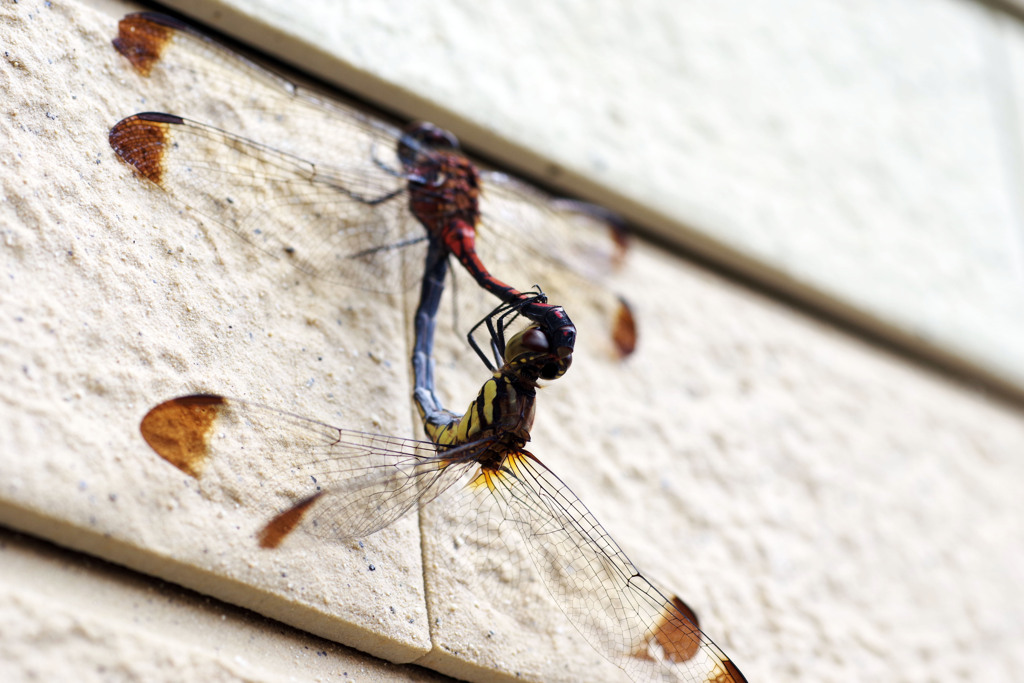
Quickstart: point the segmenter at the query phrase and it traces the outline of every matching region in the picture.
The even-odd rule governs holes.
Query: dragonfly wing
[[[624,298],[610,290],[606,282],[624,263],[627,250],[627,235],[624,223],[613,213],[601,207],[583,202],[555,198],[502,173],[486,172],[481,175],[485,182],[481,194],[481,224],[478,230],[478,248],[485,263],[500,277],[514,278],[512,284],[520,289],[538,284],[553,297],[553,302],[565,305],[569,310],[578,311],[583,307],[578,299],[584,292],[588,298],[586,304],[601,311],[603,318],[600,324],[609,329],[600,336],[610,337],[613,352],[623,358],[631,354],[636,347],[636,325],[629,305]],[[563,291],[574,299],[554,300]]]
[[[363,195],[351,188],[347,177],[299,158],[194,121],[168,114],[146,113],[125,118],[110,129],[109,142],[118,155],[138,173],[199,214],[217,222],[273,256],[286,259],[305,272],[364,289],[395,292],[406,286],[402,259],[409,258],[419,263],[425,253],[425,231],[409,217],[397,178],[390,191],[380,195]]]
[[[482,211],[486,219],[503,225],[496,231],[513,233],[507,238],[517,242],[524,241],[523,250],[533,251],[538,257],[571,268],[583,277],[598,281],[608,276],[622,266],[628,250],[628,230],[623,220],[612,211],[590,203],[555,197],[504,173],[489,171],[480,173],[484,186],[482,192]],[[554,224],[562,224],[566,229],[552,230]]]
[[[189,25],[170,16],[152,12],[129,13],[119,21],[118,34],[112,41],[114,48],[131,62],[132,66],[143,76],[148,77],[156,70],[166,69],[168,61],[173,65],[175,54],[181,51],[201,56],[201,62],[208,66],[217,65],[223,68],[252,71],[253,76],[260,76],[270,85],[285,91],[294,88],[289,81],[275,75],[222,46],[194,29]]]
[[[246,124],[252,120],[275,131],[274,140],[290,153],[315,160],[322,160],[326,151],[341,145],[369,167],[376,158],[394,170],[400,168],[396,154],[399,131],[394,127],[365,115],[353,104],[302,86],[262,66],[172,17],[152,12],[138,12],[121,18],[113,45],[131,64],[140,75],[155,80],[161,88],[147,95],[147,99],[162,98],[159,105],[213,122]],[[233,95],[230,109],[215,105],[210,93],[231,92],[242,91],[237,97]]]
[[[487,487],[479,485],[480,470],[477,466],[460,485],[450,487],[427,507],[427,513],[432,525],[445,529],[452,541],[450,547],[445,542],[446,552],[439,554],[436,561],[446,563],[449,575],[465,582],[479,596],[487,596],[488,603],[500,610],[504,605],[522,604],[525,584],[536,579],[531,562],[522,548],[522,542],[516,529],[502,519],[496,500]]]
[[[237,502],[260,496],[260,507],[268,517],[281,510],[260,532],[260,545],[273,548],[299,527],[319,536],[342,540],[362,538],[388,526],[422,502],[433,498],[459,478],[462,468],[446,465],[432,443],[343,429],[255,403],[214,395],[193,395],[171,399],[151,409],[139,427],[146,442],[166,461],[202,482],[204,491],[211,497],[223,497]]]
[[[712,681],[716,683],[745,682],[745,678],[723,652],[700,630],[692,611],[679,598],[669,598],[642,575],[574,493],[530,453],[523,451],[508,457],[505,468],[490,475],[490,487],[504,518],[515,523],[551,596],[572,623],[595,648],[635,680]]]

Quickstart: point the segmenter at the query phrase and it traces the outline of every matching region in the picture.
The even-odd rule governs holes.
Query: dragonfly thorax
[[[479,180],[475,166],[460,155],[435,153],[414,164],[406,166],[410,210],[431,235],[443,238],[445,231],[456,225],[466,226],[475,233],[475,227],[479,219]],[[452,240],[442,240],[448,243]]]

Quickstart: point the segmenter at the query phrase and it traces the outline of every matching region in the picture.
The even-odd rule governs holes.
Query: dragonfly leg
[[[468,342],[489,369],[493,371],[505,364],[506,328],[520,315],[532,319],[526,311],[542,305],[546,309],[561,311],[561,307],[547,305],[547,297],[538,287],[536,292],[521,293],[513,300],[499,305],[473,326],[467,335]],[[481,327],[486,327],[490,349],[494,357],[493,365],[474,336]],[[562,316],[567,320],[567,316]]]

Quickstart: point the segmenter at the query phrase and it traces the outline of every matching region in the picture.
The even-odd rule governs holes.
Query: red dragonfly
[[[680,599],[664,592],[643,576],[578,497],[524,445],[530,440],[538,381],[558,379],[570,363],[553,349],[536,326],[530,326],[507,341],[498,338],[494,347],[504,349],[503,364],[486,382],[464,416],[449,414],[425,422],[432,441],[418,441],[339,428],[260,405],[216,395],[182,396],[155,406],[140,423],[143,437],[160,456],[189,475],[215,481],[225,461],[276,456],[286,461],[271,486],[252,487],[251,494],[269,490],[289,492],[296,497],[257,534],[260,547],[275,548],[300,528],[335,541],[361,539],[380,530],[422,505],[455,512],[457,535],[483,547],[496,547],[495,540],[525,548],[554,602],[591,646],[637,681],[661,680],[724,683],[745,683],[746,679],[720,648],[700,630],[696,614]],[[249,467],[260,472],[264,467],[249,461]]]
[[[140,174],[200,214],[223,225],[275,256],[283,256],[304,271],[361,288],[395,293],[420,281],[430,239],[459,261],[480,285],[509,304],[527,296],[492,275],[511,271],[513,258],[522,272],[534,271],[533,282],[566,271],[592,275],[620,263],[624,252],[623,230],[610,214],[588,204],[555,200],[501,174],[483,174],[463,155],[453,134],[430,124],[415,124],[400,131],[318,96],[258,66],[172,18],[149,12],[123,17],[114,45],[143,76],[254,82],[253,96],[238,106],[254,119],[280,126],[271,147],[208,125],[170,114],[142,113],[115,124],[108,139],[117,154]],[[571,352],[576,329],[557,306],[538,302],[522,312],[542,326],[554,345]],[[614,347],[623,358],[636,348],[636,328],[629,307],[619,297],[606,309],[614,311],[611,326]],[[326,158],[324,134],[337,152]],[[551,225],[569,223],[575,230],[552,230]],[[596,227],[608,232],[613,239],[601,239]]]

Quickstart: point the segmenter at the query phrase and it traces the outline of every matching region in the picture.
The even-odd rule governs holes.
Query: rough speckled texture
[[[108,46],[116,18],[82,10],[73,3],[3,5],[5,54],[0,71],[5,100],[0,125],[0,419],[0,521],[165,577],[396,660],[416,658],[458,675],[488,681],[500,672],[547,680],[568,679],[600,662],[533,584],[508,601],[446,571],[453,540],[428,516],[366,540],[364,548],[296,545],[273,557],[257,552],[250,534],[263,518],[245,502],[212,501],[151,455],[136,433],[139,418],[153,402],[185,391],[207,389],[258,399],[338,423],[413,436],[406,364],[408,300],[347,295],[269,260],[214,228],[203,228],[160,193],[147,188],[117,162],[105,143],[109,124],[162,96],[141,86]],[[1018,574],[1024,560],[1023,419],[1019,411],[926,371],[641,243],[614,284],[636,305],[642,335],[638,354],[622,366],[609,361],[597,313],[554,273],[544,289],[571,308],[582,332],[576,362],[567,376],[542,391],[532,450],[571,486],[642,569],[682,596],[702,616],[702,624],[753,681],[1012,680],[1024,666],[1024,594]],[[448,325],[440,338],[438,378],[449,406],[461,408],[477,390],[485,374]],[[217,675],[203,659],[190,678]],[[13,608],[26,617],[40,614],[26,600]],[[230,646],[243,659],[248,645]]]
[[[302,14],[267,0],[236,0],[220,3],[173,0],[170,4],[304,65],[393,109],[436,120],[500,158],[614,207],[655,231],[954,367],[982,370],[993,382],[1024,386],[1024,233],[1018,196],[1023,155],[1012,122],[1018,84],[1006,77],[1007,53],[999,23],[1013,20],[971,0],[929,0],[826,3],[809,0],[770,2],[555,2],[528,11],[500,2],[430,4],[335,2],[307,3]]]
[[[151,405],[183,393],[209,391],[277,404],[367,430],[410,432],[402,302],[386,296],[337,297],[336,287],[301,277],[288,265],[260,258],[227,231],[202,228],[116,160],[107,142],[107,129],[122,116],[144,108],[137,84],[109,43],[117,19],[81,10],[77,5],[20,3],[3,6],[7,53],[1,74],[4,81],[2,226],[4,275],[2,340],[4,427],[0,506],[7,523],[215,595],[396,661],[413,660],[429,647],[416,522],[408,519],[365,543],[333,546],[314,553],[294,545],[269,556],[257,548],[253,534],[269,513],[257,499],[220,500],[153,455],[139,434],[138,423]],[[318,563],[334,567],[340,574],[327,578],[309,570]],[[254,478],[273,470],[272,462],[253,463]]]
[[[449,679],[416,667],[392,665],[270,621],[248,612],[82,555],[62,550],[0,528],[0,679],[11,682],[23,680],[128,681],[245,681],[267,683],[302,680],[389,681],[441,681]]]

